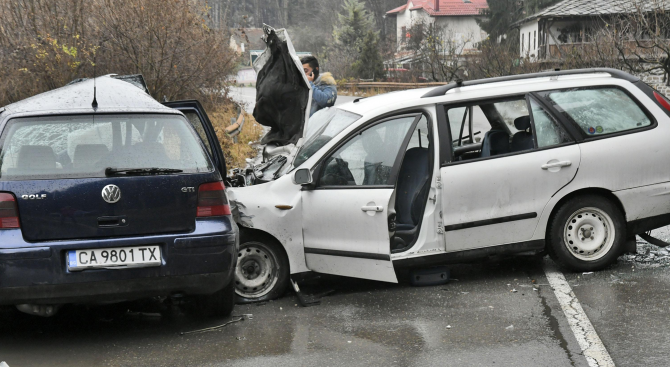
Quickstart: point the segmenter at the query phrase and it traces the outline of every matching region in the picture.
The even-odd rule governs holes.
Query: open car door
[[[196,100],[185,100],[183,101],[163,102],[165,106],[179,110],[185,115],[200,137],[214,163],[219,170],[224,180],[227,174],[227,169],[225,160],[217,137],[214,129],[202,105]]]
[[[423,115],[419,112],[387,118],[367,126],[344,141],[321,161],[314,170],[314,187],[302,191],[304,251],[308,268],[316,272],[389,282],[398,282],[391,259],[390,239],[396,228],[396,202],[395,198],[396,184],[402,163],[413,132]]]

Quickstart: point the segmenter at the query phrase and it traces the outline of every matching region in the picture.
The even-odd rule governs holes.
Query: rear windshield
[[[8,121],[0,138],[0,180],[105,177],[105,168],[127,169],[150,168],[164,168],[181,170],[185,173],[211,172],[213,167],[201,143],[184,118],[178,115],[164,115],[136,114],[134,115],[103,115],[55,116],[35,118],[19,118]]]
[[[333,107],[320,110],[309,118],[307,130],[305,135],[306,141],[298,152],[293,163],[293,167],[298,167],[308,159],[335,136],[361,117],[362,116]]]

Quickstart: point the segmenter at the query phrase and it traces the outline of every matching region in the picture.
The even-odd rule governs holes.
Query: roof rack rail
[[[570,70],[541,72],[537,73],[515,75],[483,79],[467,81],[459,81],[434,88],[430,91],[422,96],[422,98],[441,96],[445,95],[449,90],[464,86],[469,86],[508,81],[523,80],[544,77],[600,73],[609,73],[612,77],[626,80],[630,82],[635,82],[639,80],[639,78],[623,71],[610,68],[590,68],[588,69],[576,69]]]

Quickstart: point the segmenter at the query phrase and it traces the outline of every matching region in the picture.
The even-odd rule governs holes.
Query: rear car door
[[[445,117],[452,120],[457,115],[474,111],[469,107],[474,105],[483,112],[473,116],[485,120],[470,122],[470,126],[492,126],[481,140],[480,153],[470,152],[458,157],[459,148],[456,143],[442,145],[443,149],[451,149],[454,156],[451,162],[442,166],[440,172],[443,185],[442,204],[446,245],[447,251],[458,251],[504,244],[525,242],[531,239],[543,209],[554,194],[574,178],[580,163],[580,150],[573,138],[536,98],[529,96],[518,96],[496,101],[479,101],[463,105],[445,106]],[[458,116],[466,124],[473,119]],[[460,141],[460,136],[452,136],[454,142]]]
[[[314,171],[315,187],[309,190],[302,190],[303,220],[303,233],[307,267],[316,272],[391,282],[397,282],[390,256],[390,239],[389,216],[393,214],[390,208],[399,167],[413,130],[422,114],[409,114],[381,120],[349,137],[323,159]]]
[[[224,179],[227,174],[227,168],[224,156],[214,128],[202,105],[196,100],[186,100],[182,101],[163,102],[165,106],[179,110],[185,115],[202,140],[207,150]]]

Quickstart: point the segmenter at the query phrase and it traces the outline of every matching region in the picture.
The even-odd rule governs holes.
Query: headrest
[[[103,144],[78,144],[75,149],[73,163],[76,168],[89,167],[94,165],[98,161],[109,153],[108,148]]]
[[[17,168],[26,169],[49,169],[57,167],[55,154],[53,150],[50,146],[34,145],[22,145],[19,151],[17,163]]]
[[[519,130],[524,131],[530,128],[531,124],[530,120],[530,116],[526,115],[527,116],[521,116],[517,118],[514,120],[514,124],[517,130]]]

